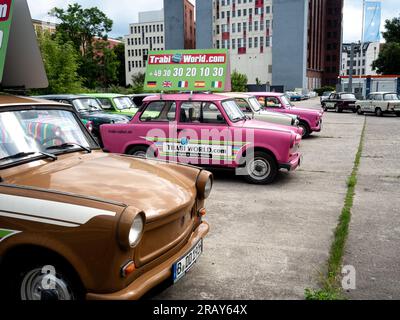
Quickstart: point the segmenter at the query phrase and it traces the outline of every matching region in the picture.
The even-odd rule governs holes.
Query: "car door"
[[[133,124],[132,133],[134,133],[136,144],[144,143],[152,146],[154,150],[158,153],[158,157],[165,160],[169,159],[173,155],[168,148],[168,143],[176,138],[176,101],[170,101],[158,100],[156,101],[152,101],[147,104],[140,115]]]
[[[212,165],[216,166],[228,164],[232,161],[232,147],[230,144],[232,140],[230,129],[223,113],[217,103],[206,101],[183,101],[178,108],[177,140],[172,148],[178,161],[195,165]]]

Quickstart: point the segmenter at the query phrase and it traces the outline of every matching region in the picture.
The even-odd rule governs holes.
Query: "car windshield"
[[[81,150],[84,148],[96,147],[90,143],[87,137],[81,128],[76,117],[72,112],[64,110],[36,110],[0,112],[0,166],[9,165],[19,160],[33,159],[39,156],[44,152],[48,154],[56,152],[59,153]]]
[[[354,94],[342,94],[341,97],[341,99],[354,100],[356,100],[356,98]]]
[[[323,95],[324,96],[326,97],[331,95],[331,92],[324,92]]]
[[[255,112],[259,112],[262,108],[261,105],[255,97],[253,97],[249,98],[249,100],[250,104]]]
[[[124,110],[134,108],[136,108],[136,106],[133,102],[129,97],[119,97],[113,99],[116,106],[119,110]]]
[[[96,99],[92,98],[79,98],[81,99],[77,99],[73,100],[73,104],[76,109],[80,112],[103,111],[102,110],[101,106],[99,103]]]
[[[226,113],[230,119],[231,121],[235,122],[246,119],[246,117],[234,100],[223,101],[222,105]]]
[[[283,106],[288,107],[292,107],[293,105],[290,101],[290,100],[286,95],[282,95],[281,97],[281,101],[283,105]]]
[[[397,101],[400,100],[399,96],[396,94],[392,93],[390,94],[385,94],[384,96],[384,100],[389,101],[393,101],[393,100]]]

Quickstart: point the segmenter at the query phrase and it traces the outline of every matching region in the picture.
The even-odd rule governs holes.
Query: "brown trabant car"
[[[192,267],[202,252],[203,239],[210,228],[203,218],[206,213],[205,202],[211,191],[213,180],[211,173],[195,167],[102,152],[71,106],[46,101],[10,96],[0,96],[0,281],[4,298],[28,300],[63,300],[86,299],[126,300],[139,298],[152,288],[163,282],[175,282],[181,279]]]

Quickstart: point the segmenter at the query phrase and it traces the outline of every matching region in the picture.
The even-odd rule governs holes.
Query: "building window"
[[[220,25],[217,25],[216,30],[216,32],[219,36],[220,32]]]
[[[246,32],[247,30],[247,23],[245,22],[243,22],[243,32]]]
[[[238,28],[238,29],[239,34],[242,30],[241,26],[242,28],[242,24],[240,23],[239,22],[237,26]]]
[[[216,48],[219,49],[220,49],[220,42],[218,39],[216,42]]]
[[[258,31],[258,21],[254,21],[254,31]]]
[[[266,14],[270,14],[271,10],[270,6],[267,6],[266,9]]]
[[[241,10],[239,9],[237,13],[237,16],[240,17],[241,17]]]
[[[236,49],[236,39],[232,39],[232,49]]]
[[[270,29],[270,24],[271,24],[270,20],[266,20],[266,25],[265,23],[266,29]]]
[[[264,47],[264,37],[260,37],[260,46],[261,48]]]
[[[265,45],[266,47],[270,47],[270,37],[266,37],[266,41]]]
[[[235,33],[236,31],[236,25],[234,22],[232,25],[232,33]]]
[[[254,47],[257,48],[258,48],[258,37],[255,37],[254,40]]]
[[[221,13],[221,19],[225,19],[225,13],[223,10]]]
[[[249,48],[252,48],[252,38],[250,37],[248,42]]]
[[[264,31],[264,20],[261,20],[260,23],[260,31]]]
[[[247,16],[247,9],[243,9],[243,16]]]
[[[131,45],[131,42],[129,37],[128,40],[128,46]]]

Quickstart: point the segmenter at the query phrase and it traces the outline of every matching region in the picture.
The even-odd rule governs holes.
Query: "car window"
[[[341,95],[341,99],[348,100],[356,100],[356,98],[354,94],[349,94],[349,93],[347,94],[343,94]]]
[[[176,103],[169,101],[155,101],[149,103],[145,108],[143,112],[140,117],[140,121],[147,122],[167,122],[176,120]]]
[[[279,108],[281,106],[280,103],[279,99],[276,97],[267,97],[266,100],[266,106],[269,108]]]
[[[136,108],[136,106],[132,100],[128,97],[119,97],[113,99],[116,106],[119,110],[123,110],[132,108]]]
[[[258,97],[257,99],[261,106],[264,107],[266,106],[266,101],[265,97]]]
[[[79,111],[77,112],[100,111],[102,110],[100,105],[98,101],[96,99],[92,98],[79,98],[81,99],[77,99],[73,100],[73,103],[74,107]]]
[[[235,99],[236,104],[238,105],[242,112],[252,112],[252,111],[246,100],[241,98],[236,98],[238,99]]]
[[[100,101],[101,105],[102,108],[106,110],[110,110],[114,108],[113,107],[112,104],[110,100],[106,98],[99,98],[98,100]]]
[[[19,153],[33,153],[26,157],[31,157],[40,152],[53,152],[49,148],[56,146],[60,146],[66,143],[73,143],[88,147],[93,147],[72,112],[63,110],[29,110],[25,111],[13,111],[0,113],[0,166],[12,163],[18,159],[6,158]]]
[[[374,100],[378,101],[382,101],[383,99],[383,95],[381,94],[376,94],[374,98]]]
[[[331,94],[329,97],[329,99],[334,99],[335,98],[335,94]]]
[[[384,100],[387,101],[397,101],[399,100],[399,96],[396,94],[392,93],[390,94],[385,94],[384,96]]]
[[[222,114],[216,105],[210,102],[196,102],[188,101],[181,104],[180,119],[180,123],[194,123],[201,124],[199,123],[208,124],[224,124],[225,120]]]
[[[367,98],[367,100],[373,100],[373,96],[371,93]]]
[[[258,101],[255,97],[251,97],[250,99],[249,97],[249,102],[251,106],[252,104],[253,109],[255,112],[259,112],[262,108],[262,107]]]

